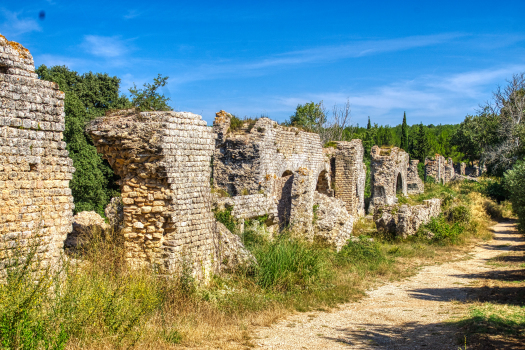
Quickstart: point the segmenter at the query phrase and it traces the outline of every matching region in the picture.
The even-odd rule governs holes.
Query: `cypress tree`
[[[409,147],[409,145],[408,128],[406,120],[406,112],[404,112],[401,134],[401,148],[407,151]]]
[[[368,115],[368,119],[367,130],[370,130],[371,129],[371,125],[370,118]]]

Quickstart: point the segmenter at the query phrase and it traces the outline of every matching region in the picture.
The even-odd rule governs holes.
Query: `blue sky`
[[[122,93],[135,83],[140,86],[160,73],[171,78],[164,93],[171,98],[171,105],[177,110],[195,112],[211,123],[217,110],[223,109],[238,116],[266,116],[279,121],[287,120],[299,103],[323,100],[327,108],[350,101],[353,123],[365,124],[368,116],[376,123],[398,125],[405,110],[409,123],[441,124],[461,122],[466,114],[475,113],[480,104],[490,99],[493,90],[514,74],[525,71],[525,1],[316,1],[268,1],[260,2],[238,1],[147,2],[141,1],[71,1],[55,0],[27,1],[0,1],[0,33],[22,44],[32,52],[36,65],[65,65],[79,72],[105,72],[122,78]],[[39,11],[46,11],[45,20],[39,20]]]

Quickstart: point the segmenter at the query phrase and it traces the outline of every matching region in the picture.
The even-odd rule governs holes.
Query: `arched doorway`
[[[401,173],[398,173],[396,184],[396,194],[402,194],[403,192],[403,182],[402,178]]]
[[[329,180],[330,180],[327,170],[322,170],[318,177],[316,188],[316,192],[320,193],[327,195],[330,195],[330,185]]]
[[[281,178],[276,180],[276,187],[277,189],[275,194],[277,198],[278,202],[278,212],[279,224],[281,228],[283,228],[289,225],[291,209],[291,197],[293,181],[293,175],[292,171],[288,170],[282,174]]]

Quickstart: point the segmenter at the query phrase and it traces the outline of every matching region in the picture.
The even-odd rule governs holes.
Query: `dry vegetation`
[[[313,243],[294,238],[289,234],[284,234],[271,241],[259,232],[262,228],[255,221],[243,237],[245,244],[255,255],[259,263],[259,267],[245,267],[234,273],[217,275],[206,285],[199,285],[186,273],[176,278],[167,278],[149,270],[129,270],[124,261],[124,252],[116,234],[93,240],[88,248],[76,259],[67,258],[61,271],[49,271],[35,284],[27,267],[36,262],[19,261],[18,267],[13,267],[7,284],[0,286],[1,305],[0,333],[4,348],[12,349],[21,348],[76,349],[111,349],[132,347],[142,349],[199,348],[244,348],[252,346],[250,332],[254,326],[266,326],[294,311],[324,310],[361,297],[366,289],[383,282],[399,279],[414,273],[418,266],[462,257],[471,242],[492,237],[489,228],[493,223],[487,211],[500,213],[505,216],[505,205],[500,205],[474,191],[471,184],[459,183],[451,186],[427,185],[428,195],[453,198],[445,202],[445,216],[435,230],[455,228],[457,236],[443,235],[439,239],[429,240],[419,234],[404,241],[377,233],[372,222],[362,218],[355,226],[354,234],[360,237],[359,241],[350,242],[338,253],[320,243]],[[467,207],[468,217],[450,218],[447,213],[459,206]],[[422,198],[409,198],[414,202]]]

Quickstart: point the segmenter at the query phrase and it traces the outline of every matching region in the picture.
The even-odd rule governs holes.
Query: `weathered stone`
[[[185,112],[145,112],[139,113],[133,110],[125,110],[94,120],[87,128],[98,150],[108,161],[117,175],[119,175],[123,201],[124,227],[121,231],[129,262],[133,265],[147,265],[156,266],[169,273],[177,273],[189,265],[195,277],[204,278],[217,269],[215,221],[211,209],[210,170],[211,156],[214,149],[214,135],[200,116]]]
[[[378,230],[392,233],[403,238],[415,234],[421,225],[429,222],[432,217],[437,217],[441,212],[441,200],[436,198],[428,200],[424,200],[424,204],[415,206],[403,205],[386,206],[376,209],[374,216],[374,220]]]
[[[72,161],[68,156],[62,132],[65,128],[64,119],[64,94],[55,83],[39,80],[34,71],[34,63],[30,52],[21,45],[11,41],[0,35],[0,239],[3,243],[0,248],[0,259],[6,256],[5,247],[21,247],[31,242],[40,245],[36,257],[44,265],[57,262],[67,235],[71,230],[73,199],[69,185],[74,170]]]
[[[411,160],[407,175],[407,194],[419,194],[424,192],[424,185],[422,180],[419,176],[418,169],[419,160]]]
[[[374,212],[375,208],[387,205],[392,205],[397,203],[397,194],[407,196],[407,179],[409,156],[405,151],[397,147],[387,148],[381,148],[375,145],[371,150],[371,196],[369,208],[369,212]]]
[[[216,222],[216,229],[218,237],[218,243],[217,256],[221,265],[221,270],[226,271],[231,271],[241,266],[248,266],[253,264],[257,264],[257,261],[251,252],[245,248],[239,236],[232,233],[220,222]]]
[[[123,207],[124,209],[124,204],[121,197],[113,197],[110,202],[106,207],[104,212],[107,218],[112,229],[116,231],[120,230],[123,226],[124,220],[124,214]],[[146,207],[142,207],[142,212],[145,212]]]
[[[93,211],[84,211],[76,214],[73,218],[73,230],[67,237],[64,243],[65,248],[74,249],[81,249],[94,235],[101,235],[109,229],[110,227],[100,215]]]
[[[346,209],[345,203],[340,199],[328,196],[324,194],[316,192],[314,195],[314,216],[313,220],[314,232],[314,240],[318,239],[326,242],[336,247],[338,251],[341,249],[352,236],[352,231],[355,218],[350,215]]]

